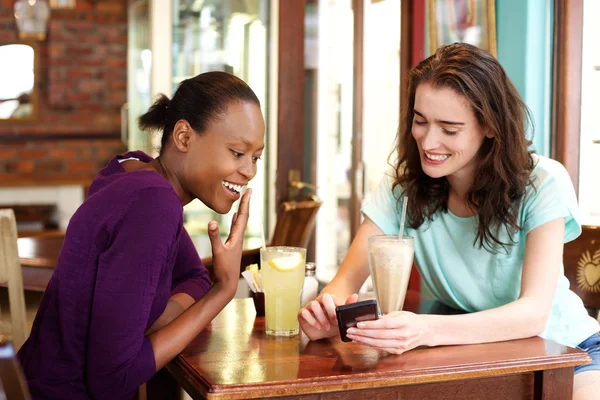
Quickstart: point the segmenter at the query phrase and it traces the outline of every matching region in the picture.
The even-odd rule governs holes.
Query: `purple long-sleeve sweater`
[[[44,294],[29,337],[18,354],[34,399],[131,399],[139,386],[153,376],[156,367],[153,349],[144,334],[162,314],[171,295],[183,292],[197,300],[205,294],[210,286],[208,274],[183,226],[183,214],[181,201],[168,182],[154,171],[125,172],[118,159],[134,157],[148,163],[152,158],[141,152],[131,152],[115,158],[97,175],[84,202],[71,219],[56,269]]]

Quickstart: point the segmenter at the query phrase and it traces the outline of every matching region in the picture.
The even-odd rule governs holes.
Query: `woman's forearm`
[[[352,243],[346,256],[333,280],[322,290],[321,294],[326,293],[333,294],[344,299],[353,294],[358,292],[363,284],[370,274],[368,264],[368,241],[369,237],[383,233],[378,226],[373,223],[369,218],[365,218],[359,229],[355,238]]]
[[[483,343],[501,341],[531,337],[541,334],[546,326],[547,316],[540,312],[536,302],[527,298],[521,298],[509,304],[496,308],[479,312],[459,315],[424,315],[428,320],[428,328],[424,338],[424,344],[431,346],[446,345]]]
[[[178,355],[214,318],[232,299],[235,294],[235,288],[229,287],[226,288],[216,283],[206,294],[205,296],[195,303],[166,325],[157,331],[147,336],[151,343],[154,351],[157,371]]]

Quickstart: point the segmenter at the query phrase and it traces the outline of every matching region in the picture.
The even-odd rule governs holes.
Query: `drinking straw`
[[[263,218],[262,207],[261,207],[257,209],[257,212],[260,224],[260,231],[262,244],[262,248],[265,249],[266,247],[265,233],[264,224]],[[252,190],[254,191],[254,187]]]
[[[408,202],[407,196],[403,196],[403,202],[401,218],[400,223],[399,239],[400,241],[403,237],[404,228],[406,216],[407,208],[407,200]]]
[[[266,247],[265,232],[263,219],[262,208],[259,208],[260,229],[261,233],[262,247],[264,250]]]

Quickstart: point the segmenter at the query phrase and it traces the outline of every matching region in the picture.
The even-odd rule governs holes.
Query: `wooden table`
[[[587,353],[551,342],[538,337],[497,343],[416,349],[399,356],[391,355],[362,345],[342,342],[337,338],[310,343],[305,337],[289,339],[273,339],[265,335],[264,317],[256,317],[251,299],[236,299],[230,303],[204,331],[174,360],[166,367],[171,376],[195,399],[241,399],[262,398],[293,399],[417,399],[421,400],[442,398],[463,399],[495,398],[500,399],[568,399],[572,397],[573,367],[590,362]],[[421,300],[415,292],[407,296],[406,309],[418,312],[449,312],[446,308],[435,302]]]
[[[40,291],[44,291],[51,277],[57,262],[64,239],[64,235],[28,237],[18,238],[17,242],[23,277],[23,285],[26,290]]]

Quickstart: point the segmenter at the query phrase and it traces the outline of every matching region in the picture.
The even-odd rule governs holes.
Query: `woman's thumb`
[[[215,221],[211,221],[208,225],[208,232],[211,244],[213,255],[221,250],[223,246],[221,241],[219,232],[218,223]]]
[[[350,304],[355,303],[358,301],[358,294],[355,293],[353,294],[347,298],[346,303],[346,304]]]

